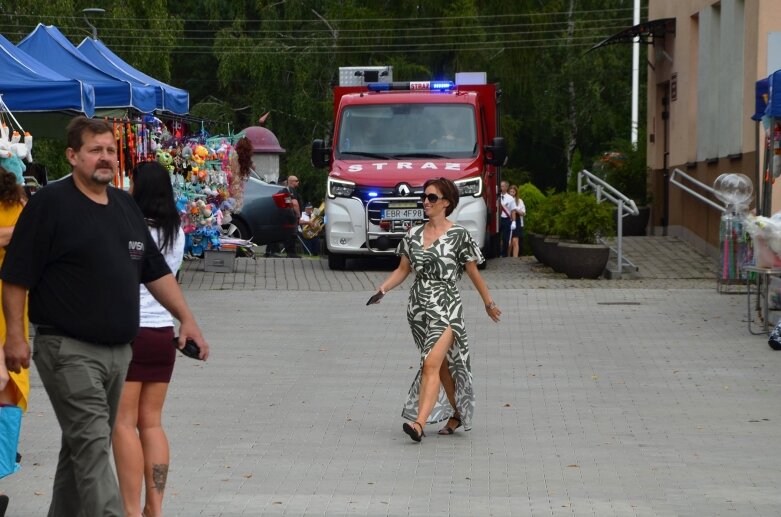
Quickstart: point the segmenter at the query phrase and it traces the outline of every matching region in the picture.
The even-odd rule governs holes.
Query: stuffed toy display
[[[205,250],[221,248],[221,226],[229,222],[232,213],[238,210],[239,204],[235,196],[243,196],[243,187],[237,190],[231,184],[231,167],[232,157],[236,154],[232,145],[226,140],[212,141],[212,139],[203,143],[191,142],[181,144],[176,147],[166,148],[158,147],[155,154],[157,160],[171,172],[177,207],[182,218],[182,226],[186,236],[185,251],[188,255],[201,256]]]
[[[29,132],[25,132],[23,140],[21,132],[15,131],[11,132],[9,126],[3,123],[0,127],[0,166],[15,175],[18,184],[24,185],[24,173],[26,169],[25,161],[32,164],[32,159],[31,152],[33,139]]]

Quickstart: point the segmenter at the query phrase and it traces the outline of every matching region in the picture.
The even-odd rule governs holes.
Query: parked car
[[[290,194],[287,189],[279,185],[270,184],[250,175],[245,186],[243,205],[240,211],[233,214],[230,222],[223,227],[229,236],[238,238],[252,240],[255,244],[262,245],[274,242],[283,242],[297,230],[297,221]]]

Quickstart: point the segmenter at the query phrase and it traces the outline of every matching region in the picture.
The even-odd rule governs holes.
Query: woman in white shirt
[[[162,515],[162,503],[169,465],[169,445],[162,424],[161,415],[176,357],[175,336],[172,315],[155,300],[145,286],[140,285],[140,327],[138,335],[132,344],[133,354],[120,400],[113,436],[113,448],[119,483],[127,516],[142,516],[154,517]],[[169,173],[158,161],[138,164],[133,171],[132,195],[145,217],[151,234],[174,275],[182,263],[184,248],[184,234],[181,228],[181,219],[176,207]],[[141,509],[142,483],[146,488],[143,515]]]
[[[513,204],[511,230],[510,257],[519,257],[522,253],[522,237],[525,212],[525,206],[523,202],[518,196],[518,187],[513,185],[508,188],[508,193],[513,199]]]

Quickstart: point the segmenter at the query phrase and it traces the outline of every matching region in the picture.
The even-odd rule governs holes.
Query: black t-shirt
[[[117,344],[130,342],[137,335],[139,324],[139,284],[150,282],[171,272],[152,239],[142,214],[134,200],[125,191],[108,187],[108,205],[95,203],[77,189],[72,176],[50,184],[33,195],[23,210],[15,228],[0,274],[3,281],[27,287],[29,291],[29,316],[32,323],[52,326],[75,338],[94,343]]]

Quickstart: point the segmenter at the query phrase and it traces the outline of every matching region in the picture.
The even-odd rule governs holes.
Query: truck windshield
[[[472,106],[461,104],[438,104],[395,104],[348,106],[343,110],[338,132],[337,157],[349,159],[404,158],[467,158],[477,156],[477,144],[476,116]]]

